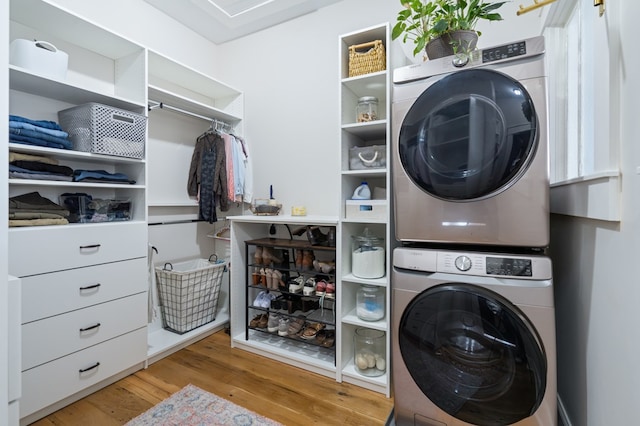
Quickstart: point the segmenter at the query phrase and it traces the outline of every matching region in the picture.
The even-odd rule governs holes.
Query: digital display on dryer
[[[486,273],[489,275],[516,276],[521,276],[532,277],[532,261],[528,259],[506,258],[492,257],[486,257]]]
[[[482,50],[482,62],[485,63],[503,59],[506,59],[526,54],[526,42],[525,41],[509,44],[493,48]]]

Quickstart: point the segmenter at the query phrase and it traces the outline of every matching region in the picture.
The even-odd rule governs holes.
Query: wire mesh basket
[[[215,320],[217,305],[223,274],[226,269],[227,261],[212,259],[213,255],[208,259],[196,259],[175,264],[167,263],[162,267],[155,267],[159,301],[164,328],[175,333],[182,334]]]

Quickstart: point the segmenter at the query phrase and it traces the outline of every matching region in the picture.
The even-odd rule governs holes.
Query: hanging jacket
[[[217,132],[206,132],[197,139],[192,158],[189,172],[187,189],[188,195],[198,197],[200,210],[199,215],[200,219],[205,220],[211,223],[217,221],[216,206],[222,211],[227,211],[230,206],[228,196],[225,145],[224,140]]]

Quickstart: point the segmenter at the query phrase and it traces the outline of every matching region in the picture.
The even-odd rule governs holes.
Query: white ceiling
[[[261,30],[311,12],[341,0],[180,0],[145,0],[145,1],[216,44],[220,44]]]

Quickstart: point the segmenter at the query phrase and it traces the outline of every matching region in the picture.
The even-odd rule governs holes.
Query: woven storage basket
[[[146,128],[146,117],[132,112],[97,103],[88,103],[57,112],[61,127],[69,134],[75,150],[103,154],[142,159],[144,155]]]
[[[353,77],[366,74],[386,70],[386,59],[385,48],[381,40],[374,40],[374,41],[356,45],[349,46],[349,77]]]
[[[215,320],[218,301],[223,275],[227,265],[227,261],[219,260],[197,259],[174,264],[166,263],[163,268],[155,267],[158,293],[164,328],[175,333],[182,334]]]

